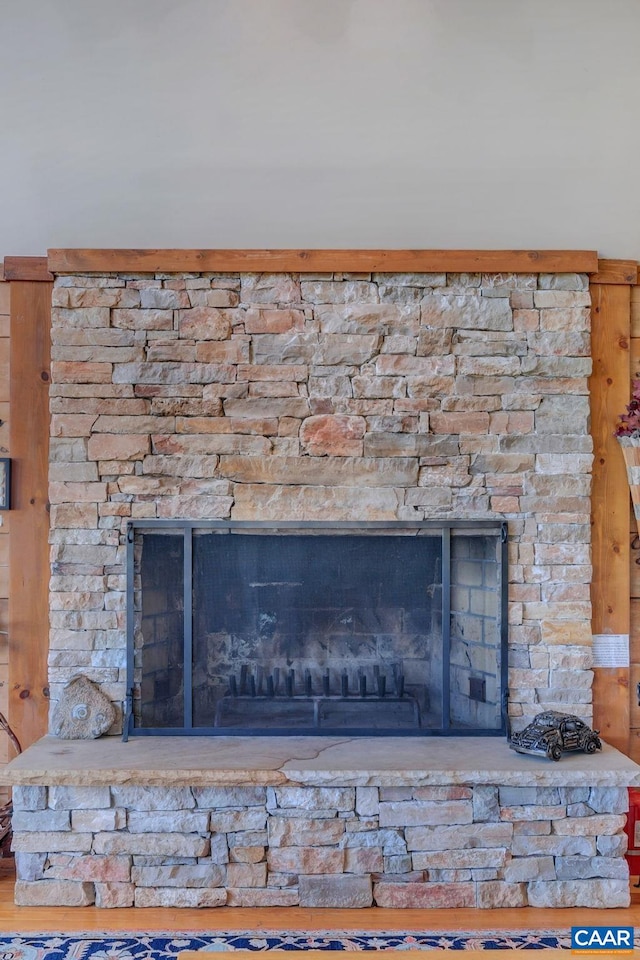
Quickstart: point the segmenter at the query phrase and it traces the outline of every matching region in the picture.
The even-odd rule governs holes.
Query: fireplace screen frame
[[[140,519],[127,521],[126,658],[126,697],[123,709],[123,741],[130,736],[287,736],[297,735],[370,737],[375,736],[506,736],[508,729],[508,525],[504,520],[352,521],[280,521],[168,520]],[[442,632],[441,725],[414,729],[324,728],[312,729],[214,726],[194,726],[192,677],[193,655],[193,543],[196,532],[214,531],[225,534],[243,533],[285,535],[296,534],[314,536],[349,534],[358,536],[385,535],[419,536],[439,530],[442,540],[442,591],[441,612]],[[145,727],[136,725],[133,707],[135,694],[136,568],[135,548],[136,535],[149,531],[182,533],[184,540],[183,580],[184,625],[183,636],[183,727]],[[450,708],[451,598],[451,538],[460,535],[492,535],[496,536],[500,585],[498,596],[500,665],[497,674],[499,681],[499,726],[489,728],[477,727],[470,728],[452,725]]]

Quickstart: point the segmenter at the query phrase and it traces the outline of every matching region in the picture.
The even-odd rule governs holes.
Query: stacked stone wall
[[[96,787],[14,787],[14,842],[18,874],[16,901],[22,905],[64,904],[68,905],[198,907],[229,906],[384,907],[628,907],[629,889],[624,828],[628,794],[624,788],[455,786],[418,787]]]
[[[198,518],[334,520],[507,519],[509,527],[510,712],[516,729],[545,707],[591,716],[589,558],[591,446],[587,379],[590,369],[588,278],[576,275],[384,274],[349,275],[183,274],[130,276],[57,276],[53,292],[50,478],[52,576],[51,581],[50,688],[54,705],[64,684],[79,671],[96,680],[117,704],[125,696],[125,524],[131,518]]]

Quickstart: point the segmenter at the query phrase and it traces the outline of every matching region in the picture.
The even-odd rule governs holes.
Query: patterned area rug
[[[373,951],[408,949],[437,950],[445,948],[460,950],[471,949],[513,949],[572,948],[569,930],[541,931],[483,931],[369,933],[360,930],[351,932],[319,931],[314,933],[258,931],[206,934],[201,931],[159,932],[148,934],[129,932],[89,932],[70,935],[40,934],[7,934],[0,936],[0,960],[175,960],[180,951],[226,952],[240,949],[262,951],[277,949],[296,951],[315,949],[334,951],[346,950]]]

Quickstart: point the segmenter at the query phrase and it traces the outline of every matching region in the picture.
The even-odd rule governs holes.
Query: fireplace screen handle
[[[129,729],[133,706],[133,691],[130,689],[122,702],[123,720],[122,737],[122,742],[128,742]]]

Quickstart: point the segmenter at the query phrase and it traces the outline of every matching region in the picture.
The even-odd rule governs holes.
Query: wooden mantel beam
[[[598,256],[596,251],[533,250],[375,250],[317,249],[249,250],[219,249],[198,250],[168,249],[49,249],[48,254],[48,270],[52,273],[113,272],[307,272],[416,272],[427,273],[450,272],[519,273],[596,273],[598,269]]]

